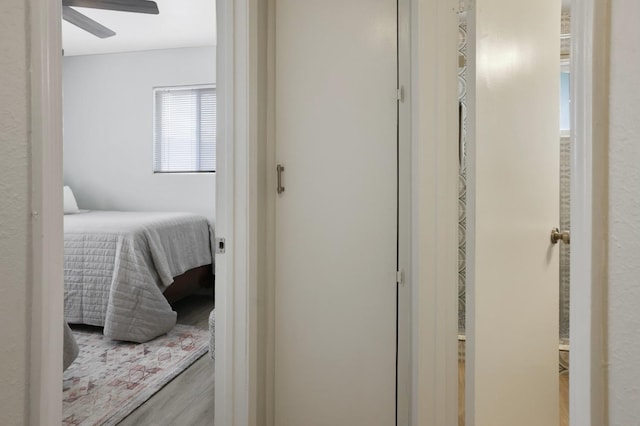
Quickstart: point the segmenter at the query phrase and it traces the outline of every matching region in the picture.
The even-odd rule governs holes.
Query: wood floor
[[[214,368],[213,361],[207,353],[164,387],[147,401],[118,424],[122,426],[161,426],[170,425],[193,426],[204,426],[213,424],[214,403]],[[213,301],[211,296],[191,296],[173,305],[174,309],[178,314],[178,323],[208,330],[208,317],[213,307]]]
[[[568,372],[561,373],[559,377],[559,426],[569,426],[569,376]],[[459,426],[465,426],[465,365],[464,360],[460,359],[459,362],[459,375],[458,379],[459,383],[458,391],[458,407],[459,411],[458,422]]]

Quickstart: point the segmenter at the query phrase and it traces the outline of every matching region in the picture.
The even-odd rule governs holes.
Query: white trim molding
[[[608,424],[606,378],[606,308],[608,205],[608,95],[609,73],[608,69],[609,31],[609,2],[594,0],[572,0],[571,6],[572,24],[571,96],[573,108],[571,114],[572,143],[571,184],[571,217],[572,249],[571,256],[570,325],[571,360],[570,367],[570,424],[576,426],[598,426]]]
[[[457,218],[458,162],[457,158],[458,112],[457,100],[458,40],[458,5],[456,0],[413,0],[411,8],[411,82],[410,98],[412,113],[412,250],[411,258],[412,296],[412,377],[411,426],[441,426],[457,424],[458,413],[457,308]]]
[[[234,388],[237,382],[243,380],[234,378],[234,363],[239,363],[245,360],[235,358],[235,335],[234,322],[236,297],[233,284],[234,274],[234,266],[231,260],[235,245],[232,236],[234,221],[233,175],[234,165],[233,159],[235,126],[234,119],[235,92],[234,77],[234,39],[235,19],[233,0],[217,1],[217,20],[218,36],[217,59],[217,159],[216,194],[216,236],[226,238],[226,254],[222,255],[215,254],[215,267],[216,280],[215,289],[216,310],[215,353],[215,377],[216,383],[214,421],[215,425],[234,425],[235,408],[234,397]],[[237,387],[244,388],[241,382]]]
[[[216,302],[215,365],[216,384],[214,422],[216,426],[248,425],[248,347],[247,343],[248,315],[247,309],[246,230],[242,225],[246,223],[246,189],[248,169],[236,171],[236,158],[240,158],[247,145],[246,65],[247,61],[248,2],[243,0],[222,0],[217,3],[218,37],[217,63],[218,113],[217,158],[216,203],[216,235],[226,239],[226,254],[216,254],[216,274],[215,297]],[[235,189],[236,175],[240,179]],[[241,168],[247,165],[240,163]]]
[[[411,91],[411,0],[398,0],[398,83],[401,97],[406,97],[399,102],[398,117],[398,258],[398,269],[400,273],[400,281],[405,281],[398,286],[397,298],[397,395],[396,424],[406,426],[410,425],[412,390],[411,384],[413,379],[411,362],[412,356],[412,335],[411,331],[412,313],[412,270],[411,266],[412,234],[412,155],[411,122],[412,118]]]
[[[29,384],[30,392],[29,425],[59,425],[62,421],[62,384],[63,310],[64,296],[63,273],[62,130],[62,89],[61,66],[62,58],[61,35],[61,2],[45,0],[30,0],[31,62],[31,127],[32,231],[31,318],[30,371]]]
[[[257,406],[263,407],[265,370],[263,366],[264,350],[260,345],[267,326],[258,317],[263,292],[258,284],[258,265],[263,265],[265,253],[258,250],[264,239],[264,228],[259,226],[263,204],[264,149],[261,145],[265,137],[264,124],[265,107],[260,104],[264,91],[264,54],[259,47],[266,28],[266,6],[263,0],[220,0],[217,4],[218,32],[217,88],[218,104],[218,152],[216,234],[226,239],[226,254],[216,255],[216,361],[215,372],[216,382],[214,422],[216,426],[253,426],[263,422]]]

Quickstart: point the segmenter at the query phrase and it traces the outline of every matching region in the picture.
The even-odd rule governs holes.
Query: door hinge
[[[215,254],[224,254],[225,252],[226,246],[226,242],[225,238],[216,238],[215,241]]]
[[[401,86],[401,87],[397,89],[397,100],[400,102],[404,102],[404,86]]]
[[[404,271],[396,271],[396,282],[401,285],[404,285]]]

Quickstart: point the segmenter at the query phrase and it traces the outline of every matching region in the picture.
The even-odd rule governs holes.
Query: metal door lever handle
[[[551,240],[552,244],[557,244],[559,240],[566,244],[570,244],[570,232],[568,231],[560,231],[559,228],[554,228],[551,233]]]
[[[278,164],[277,167],[277,192],[278,194],[282,194],[285,190],[285,188],[282,184],[282,173],[285,169],[283,165]]]

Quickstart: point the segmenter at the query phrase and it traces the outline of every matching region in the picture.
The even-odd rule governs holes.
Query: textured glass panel
[[[560,243],[559,246],[560,259],[559,278],[560,282],[559,307],[560,307],[559,320],[560,339],[568,343],[569,335],[570,301],[570,245]],[[562,137],[560,141],[560,229],[570,231],[570,180],[571,146],[569,137]]]
[[[467,157],[466,153],[467,139],[467,102],[466,98],[467,92],[467,27],[466,22],[462,21],[459,26],[459,38],[458,53],[463,59],[458,71],[459,99],[460,138],[459,145],[459,176],[458,209],[459,213],[458,218],[458,237],[459,241],[458,250],[458,328],[459,334],[465,334],[466,308],[466,214],[467,194],[466,190],[467,174]]]
[[[570,74],[567,72],[561,72],[560,75],[560,130],[566,131],[570,130]]]

